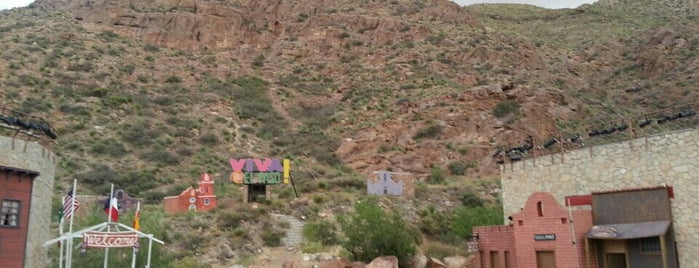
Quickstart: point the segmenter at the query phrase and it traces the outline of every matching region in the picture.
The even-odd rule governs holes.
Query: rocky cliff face
[[[422,27],[400,31],[408,27],[409,20],[425,21],[436,20],[459,24],[476,25],[475,20],[458,5],[448,1],[417,1],[409,3],[397,3],[388,5],[383,1],[369,1],[359,4],[328,0],[316,1],[286,1],[278,0],[224,1],[202,0],[100,1],[70,0],[40,0],[36,3],[69,12],[77,18],[98,28],[109,29],[121,34],[152,44],[183,49],[220,49],[250,46],[259,49],[268,49],[277,45],[278,41],[308,36],[312,37],[308,46],[321,48],[336,45],[339,34],[337,28],[364,29],[378,32],[377,39],[372,43],[380,45],[407,35],[415,37],[423,36],[430,31]]]

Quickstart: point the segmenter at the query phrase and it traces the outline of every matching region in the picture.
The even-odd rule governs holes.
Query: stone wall
[[[34,180],[32,192],[32,198],[28,231],[27,246],[25,256],[25,268],[47,267],[47,250],[43,247],[43,243],[51,239],[49,229],[51,218],[51,198],[53,194],[55,171],[57,161],[57,156],[49,149],[35,141],[29,141],[17,138],[0,136],[0,165],[14,167],[38,172],[40,175]]]
[[[695,252],[699,252],[699,213],[696,209],[699,205],[699,128],[674,132],[618,143],[592,147],[534,158],[501,166],[502,198],[505,215],[510,215],[519,211],[526,202],[529,195],[535,192],[549,192],[563,205],[565,195],[582,195],[594,192],[663,185],[674,186],[675,197],[672,201],[673,222],[681,267],[699,267],[699,259],[691,255]]]

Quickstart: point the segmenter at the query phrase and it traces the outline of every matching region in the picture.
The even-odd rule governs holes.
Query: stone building
[[[0,179],[2,183],[0,189],[0,202],[2,202],[2,225],[0,225],[0,267],[6,268],[24,267],[28,268],[43,267],[47,265],[47,250],[42,246],[44,242],[50,239],[49,227],[51,222],[51,197],[53,192],[55,168],[57,160],[56,156],[49,148],[37,141],[33,141],[29,138],[19,138],[22,134],[15,137],[0,136]]]
[[[622,267],[675,268],[679,267],[674,232],[672,226],[671,200],[674,196],[673,188],[664,186],[618,190],[593,193],[589,195],[565,197],[566,206],[561,206],[550,193],[536,192],[531,195],[521,211],[509,216],[510,224],[503,226],[476,227],[472,230],[477,240],[477,251],[476,266],[482,268],[509,267],[564,267],[611,268]]]
[[[674,190],[674,198],[669,202],[672,218],[670,225],[677,248],[678,267],[699,267],[699,259],[694,256],[699,250],[699,227],[696,223],[699,219],[696,209],[699,205],[699,166],[699,129],[694,128],[636,139],[623,142],[591,147],[533,158],[501,166],[502,201],[505,215],[512,215],[522,210],[530,195],[536,192],[550,193],[558,203],[565,203],[565,197],[569,196],[634,188],[644,188],[662,185],[672,186]]]

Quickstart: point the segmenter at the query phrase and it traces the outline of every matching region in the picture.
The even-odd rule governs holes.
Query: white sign
[[[85,247],[110,248],[128,247],[132,247],[138,243],[138,236],[136,232],[86,232],[83,236],[83,242]]]
[[[469,241],[471,242],[467,242],[467,252],[471,253],[478,252],[479,250],[479,246],[477,241]]]

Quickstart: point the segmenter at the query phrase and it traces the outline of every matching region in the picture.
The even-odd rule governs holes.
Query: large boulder
[[[371,262],[364,267],[368,268],[398,268],[398,258],[394,256],[382,256],[376,258]]]

